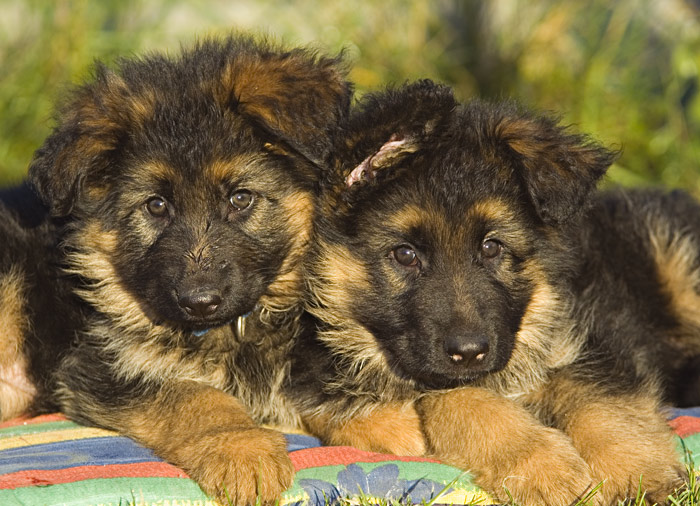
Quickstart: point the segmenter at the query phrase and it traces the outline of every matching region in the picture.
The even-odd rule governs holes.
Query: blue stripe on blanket
[[[160,460],[148,449],[128,438],[114,436],[83,439],[41,444],[2,450],[0,461],[0,474],[6,474],[30,469],[43,470],[50,470],[91,465],[104,465],[125,464],[156,461]]]

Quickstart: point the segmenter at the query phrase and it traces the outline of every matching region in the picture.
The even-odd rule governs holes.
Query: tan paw
[[[390,403],[376,406],[369,412],[340,420],[335,420],[327,416],[311,415],[305,416],[305,422],[310,432],[321,438],[326,445],[343,446],[351,446],[366,451],[406,456],[424,456],[426,452],[426,443],[420,419],[412,404],[408,403]]]
[[[657,405],[655,398],[648,399],[641,395],[619,399],[606,399],[586,404],[580,409],[569,414],[568,432],[579,452],[589,465],[594,476],[603,483],[600,492],[603,504],[616,504],[622,500],[635,497],[640,493],[645,493],[648,503],[665,503],[669,494],[682,485],[687,476],[676,448],[676,437],[672,433]]]
[[[338,437],[340,433],[344,439],[352,446],[368,451],[405,456],[423,456],[426,452],[425,438],[421,429],[419,417],[411,406],[387,405],[376,409],[370,414],[347,422],[334,436]]]
[[[663,504],[667,502],[668,496],[681,487],[687,478],[687,473],[682,466],[679,458],[673,453],[661,459],[651,458],[647,455],[641,455],[635,451],[635,455],[627,455],[620,449],[611,448],[611,452],[604,458],[599,457],[590,463],[595,476],[600,476],[603,483],[600,492],[603,504],[615,504],[629,498],[634,498],[643,492],[648,504]]]
[[[589,466],[579,455],[568,438],[562,433],[554,429],[542,428],[526,453],[519,458],[511,469],[504,469],[493,476],[493,483],[489,484],[499,498],[507,500],[511,497],[515,503],[521,506],[561,506],[570,504],[585,496],[595,485]]]
[[[293,465],[287,454],[285,438],[281,433],[263,428],[253,428],[222,432],[205,436],[191,446],[193,452],[199,452],[194,467],[186,470],[206,493],[216,498],[223,504],[232,504],[236,506],[254,505],[258,499],[264,504],[273,504],[283,491],[291,486],[295,472]]]
[[[372,431],[367,433],[364,440],[356,440],[351,446],[367,451],[402,456],[425,456],[426,452],[425,443],[425,439],[420,431],[413,432],[409,431],[396,432],[393,438],[388,438],[389,433],[379,431]]]

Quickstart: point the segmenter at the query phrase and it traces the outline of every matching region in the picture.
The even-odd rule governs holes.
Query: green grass
[[[515,98],[531,106],[560,113],[564,121],[614,147],[624,148],[621,157],[608,174],[610,182],[629,185],[659,184],[685,188],[700,197],[700,17],[692,2],[660,2],[656,0],[583,0],[575,3],[550,0],[514,0],[506,2],[485,2],[478,0],[384,0],[357,0],[352,2],[305,0],[238,0],[234,5],[224,0],[105,0],[97,3],[86,0],[0,0],[0,174],[0,183],[9,184],[23,177],[33,152],[50,131],[52,106],[68,84],[86,78],[94,58],[111,62],[117,57],[155,50],[173,53],[197,36],[239,29],[267,33],[293,44],[312,44],[334,53],[344,47],[352,66],[350,77],[361,94],[387,83],[427,77],[452,85],[459,97]]]
[[[688,479],[686,485],[668,498],[668,502],[674,506],[696,506],[700,505],[700,483],[697,478],[696,470],[691,459],[689,454],[686,453],[687,457],[686,462],[686,468],[688,475]]]

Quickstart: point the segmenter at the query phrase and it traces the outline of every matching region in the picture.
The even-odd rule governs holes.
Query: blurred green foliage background
[[[426,76],[453,86],[462,100],[475,96],[491,98],[512,97],[536,108],[557,112],[564,120],[608,145],[623,149],[623,154],[610,172],[608,182],[626,184],[661,184],[684,187],[700,197],[700,106],[698,74],[700,66],[700,6],[697,0],[496,0],[488,1],[466,0],[176,0],[101,0],[0,0],[0,185],[21,180],[34,151],[52,128],[52,105],[70,83],[88,78],[94,59],[110,62],[117,57],[153,50],[176,51],[199,36],[224,33],[232,29],[261,32],[290,43],[309,44],[334,53],[344,48],[353,66],[351,74],[359,93],[387,84]]]

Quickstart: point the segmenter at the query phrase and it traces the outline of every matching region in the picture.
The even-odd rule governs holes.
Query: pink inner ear
[[[373,155],[371,155],[366,158],[348,175],[346,179],[346,183],[347,187],[351,187],[353,184],[362,180],[364,175],[367,174],[367,178],[372,178],[372,173],[370,169],[370,162]]]
[[[406,143],[406,139],[398,137],[398,134],[393,134],[387,142],[383,144],[377,152],[367,157],[347,176],[346,181],[347,188],[351,186],[355,183],[364,180],[370,180],[374,178],[376,173],[374,169],[380,167],[383,161],[390,157],[393,153]]]

